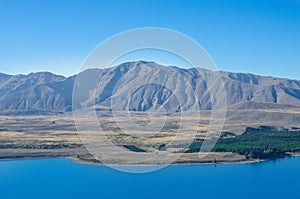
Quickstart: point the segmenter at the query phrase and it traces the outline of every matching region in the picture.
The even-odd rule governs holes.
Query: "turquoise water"
[[[261,163],[232,165],[216,165],[170,166],[162,170],[146,174],[131,174],[119,172],[107,167],[75,163],[68,159],[40,159],[8,161],[0,161],[0,199],[23,198],[63,199],[96,198],[116,198],[120,199],[147,198],[216,198],[245,199],[249,198],[254,199],[262,198],[267,199],[281,198],[300,199],[300,157],[295,158],[289,158]]]

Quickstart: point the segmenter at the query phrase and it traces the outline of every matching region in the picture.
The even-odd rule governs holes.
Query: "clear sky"
[[[220,70],[239,72],[248,72],[259,74],[300,79],[300,0],[200,0],[196,1],[186,0],[129,0],[125,1],[105,0],[22,0],[0,0],[0,72],[12,74],[25,73],[40,71],[48,71],[67,76],[78,72],[82,62],[91,50],[101,42],[113,35],[129,29],[145,27],[161,27],[173,29],[181,32],[193,38],[205,48],[214,60]]]

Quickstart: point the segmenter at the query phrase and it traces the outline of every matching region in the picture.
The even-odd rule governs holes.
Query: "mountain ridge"
[[[199,105],[199,109],[208,110],[212,108],[211,99],[212,96],[208,93],[207,82],[211,85],[217,96],[221,93],[219,86],[212,83],[216,78],[221,78],[224,84],[227,97],[227,106],[243,102],[253,102],[270,103],[286,105],[300,106],[300,81],[291,79],[257,75],[249,73],[235,73],[219,71],[213,71],[201,68],[196,68],[185,69],[174,66],[164,66],[153,62],[138,61],[134,62],[127,62],[110,68],[100,69],[90,69],[69,77],[66,77],[48,72],[29,73],[28,75],[11,75],[0,73],[0,112],[22,112],[26,111],[31,112],[45,111],[54,112],[67,112],[72,110],[72,104],[73,86],[77,77],[83,77],[88,80],[93,79],[97,80],[99,84],[97,88],[88,88],[82,100],[77,102],[79,107],[92,106],[96,101],[98,105],[109,107],[113,101],[119,109],[126,109],[128,104],[129,109],[139,111],[156,110],[157,105],[163,106],[169,111],[177,111],[180,109],[196,109]],[[140,88],[134,88],[134,86],[144,82],[152,83]],[[216,98],[216,104],[219,108],[222,102]],[[129,96],[128,92],[132,92],[133,96]],[[96,93],[95,99],[91,93]],[[179,100],[183,101],[184,103],[179,104]],[[174,92],[178,95],[174,97]],[[133,101],[125,100],[127,98]],[[132,91],[129,89],[137,89]]]
[[[156,62],[150,61],[134,61],[130,62],[126,62],[110,67],[102,69],[98,68],[91,68],[86,70],[104,70],[107,69],[115,68],[119,66],[124,64],[140,62],[147,63],[154,63],[161,66],[168,67],[173,67],[178,69],[189,70],[197,69],[210,71],[213,72],[228,73],[235,74],[239,74],[252,75],[265,78],[272,78],[284,80],[300,81],[300,79],[291,78],[285,77],[278,77],[270,75],[254,74],[256,73],[246,72],[234,72],[222,70],[214,71],[209,69],[198,67],[187,68],[187,69],[179,67],[180,66],[171,65],[167,65],[157,64]],[[4,72],[0,72],[0,78],[1,76],[1,75],[12,76],[27,76],[31,74],[48,73],[53,75],[60,76],[66,78],[72,77],[77,75],[78,74],[71,75],[67,76],[69,75],[55,74],[54,72],[46,71],[39,71],[37,72],[30,72],[26,74],[22,73],[18,74],[9,74]],[[86,71],[85,69],[84,71],[82,71],[79,73]]]

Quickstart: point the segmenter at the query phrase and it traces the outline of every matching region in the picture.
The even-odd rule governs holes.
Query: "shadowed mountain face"
[[[250,108],[260,107],[265,103],[272,104],[279,107],[288,105],[293,106],[300,106],[300,81],[270,77],[266,77],[250,74],[223,72],[215,72],[204,69],[183,69],[175,67],[165,66],[159,65],[153,62],[128,62],[115,67],[101,70],[95,69],[82,72],[77,76],[81,84],[76,86],[81,91],[74,100],[74,107],[78,108],[91,106],[95,104],[108,109],[112,105],[113,109],[123,110],[126,109],[139,111],[156,110],[162,108],[168,111],[189,110],[193,110],[197,109],[208,110],[212,108],[212,99],[216,108],[221,108],[224,101],[217,96],[222,96],[222,88],[216,79],[222,80],[225,88],[227,105],[240,104],[237,106],[230,106],[235,108],[252,107]],[[2,113],[11,112],[64,112],[72,110],[72,96],[73,88],[76,76],[67,78],[46,72],[32,73],[28,75],[19,75],[13,76],[4,74],[0,74],[0,110]]]

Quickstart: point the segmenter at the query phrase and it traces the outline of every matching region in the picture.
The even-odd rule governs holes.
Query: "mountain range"
[[[221,108],[224,100],[218,100],[218,96],[222,95],[222,87],[215,79],[222,80],[226,94],[226,105],[234,109],[265,107],[269,107],[282,109],[286,107],[292,108],[300,106],[300,81],[282,78],[261,76],[253,74],[211,71],[206,69],[197,68],[185,69],[173,66],[166,66],[160,65],[154,62],[139,61],[135,62],[127,62],[111,68],[101,69],[90,69],[70,77],[65,77],[46,72],[31,73],[27,75],[9,75],[0,73],[0,114],[15,113],[50,113],[67,112],[72,111],[72,107],[78,108],[91,106],[95,104],[100,107],[105,108],[127,109],[138,111],[156,110],[163,106],[166,111],[177,111],[180,109],[188,110],[193,109],[210,110],[212,107],[212,101],[217,108]],[[96,82],[97,86],[86,83],[79,86],[75,84],[76,78],[83,80]],[[78,87],[81,92],[72,103],[73,90],[74,85]],[[208,91],[214,91],[213,95]]]

